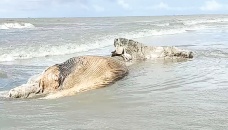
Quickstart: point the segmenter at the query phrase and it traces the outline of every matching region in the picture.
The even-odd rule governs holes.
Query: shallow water
[[[193,59],[185,61],[158,61],[150,60],[138,63],[131,66],[129,75],[112,85],[108,87],[79,94],[71,97],[67,97],[54,100],[24,99],[20,99],[16,100],[12,99],[0,98],[0,129],[162,129],[186,129],[223,130],[228,127],[228,94],[228,82],[227,78],[228,74],[228,23],[224,22],[218,24],[214,23],[204,29],[189,31],[183,33],[168,35],[160,35],[145,37],[138,37],[134,39],[149,45],[173,45],[194,51],[195,56]],[[108,47],[77,53],[62,56],[50,57],[41,57],[25,60],[18,60],[7,62],[2,62],[0,66],[0,90],[5,91],[26,82],[29,77],[40,72],[49,65],[60,62],[74,55],[94,54],[103,55],[108,55],[112,49],[112,45]]]

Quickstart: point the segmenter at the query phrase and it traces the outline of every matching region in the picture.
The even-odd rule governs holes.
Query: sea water
[[[174,129],[191,129],[220,130],[227,129],[228,125],[228,78],[228,15],[200,15],[198,16],[172,16],[150,17],[118,17],[96,18],[57,18],[35,19],[31,18],[27,19],[0,19],[0,129],[108,129]],[[52,100],[26,99],[12,99],[4,98],[6,92],[12,88],[27,82],[28,78],[43,71],[47,67],[64,61],[71,57],[83,55],[95,55],[108,56],[114,49],[113,44],[114,38],[122,37],[136,40],[150,46],[175,46],[194,51],[194,58],[190,60],[178,62],[172,61],[157,61],[151,60],[140,62],[129,67],[130,72],[128,76],[105,88],[94,90],[68,97]]]

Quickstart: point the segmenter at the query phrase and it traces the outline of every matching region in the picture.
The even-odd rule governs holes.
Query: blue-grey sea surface
[[[22,19],[0,19],[0,130],[30,129],[34,130],[47,129],[101,129],[140,130],[138,129],[171,130],[224,130],[228,128],[228,19],[228,15],[200,15],[198,16],[172,16],[150,17],[133,17],[87,18],[52,18],[38,19],[34,18]],[[113,45],[114,38],[122,37],[136,40],[150,46],[175,46],[194,51],[194,58],[186,61],[163,61],[149,60],[137,63],[129,67],[130,74],[114,84],[107,87],[78,94],[74,96],[51,100],[29,99],[9,99],[4,97],[7,91],[15,87],[27,82],[28,78],[43,71],[47,67],[64,61],[71,57],[83,55],[95,55],[108,56],[114,48]]]

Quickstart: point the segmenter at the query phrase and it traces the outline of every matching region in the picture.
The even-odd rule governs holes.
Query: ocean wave
[[[225,49],[213,49],[201,50],[197,50],[196,53],[198,57],[202,57],[213,58],[228,58],[228,53],[227,48],[223,48]]]
[[[16,23],[4,23],[0,24],[0,29],[15,29],[30,28],[34,28],[35,26],[33,24],[29,23],[20,23],[14,22]]]
[[[151,36],[168,35],[177,34],[186,32],[190,30],[195,30],[202,29],[199,27],[190,27],[192,28],[187,28],[167,29],[155,29],[157,30],[145,29],[141,30],[122,33],[121,33],[114,35],[110,35],[94,39],[94,41],[90,40],[86,41],[83,43],[77,44],[79,43],[60,43],[57,45],[48,45],[40,44],[36,46],[29,46],[18,48],[6,48],[1,51],[8,50],[4,52],[0,52],[0,60],[1,62],[6,61],[12,61],[20,59],[28,59],[32,58],[43,57],[59,55],[63,55],[72,54],[80,52],[90,51],[91,50],[98,49],[112,45],[115,38],[122,37],[133,39]]]
[[[156,24],[156,26],[163,27],[170,26],[170,23],[159,23],[161,24]]]
[[[87,51],[98,48],[104,47],[108,45],[111,45],[113,40],[106,38],[108,39],[102,40],[98,40],[91,43],[93,44],[90,44],[91,42],[79,45],[78,45],[75,43],[69,43],[67,44],[63,43],[60,45],[47,45],[31,46],[24,48],[17,48],[13,49],[10,51],[4,52],[1,54],[0,55],[0,61],[12,61],[20,59],[28,59],[32,58],[43,57],[59,55],[65,55],[70,54]]]
[[[228,22],[228,19],[226,18],[221,18],[219,19],[200,19],[192,20],[184,21],[183,24],[188,26],[202,24],[218,23]]]
[[[170,35],[184,33],[188,31],[198,30],[203,29],[206,27],[204,26],[194,26],[190,27],[182,27],[176,28],[164,29],[166,28],[153,30],[149,29],[145,29],[138,32],[131,32],[127,34],[123,35],[124,36],[128,38],[138,38],[152,36]]]
[[[197,19],[191,20],[193,19],[189,20],[191,19],[187,20],[178,20],[170,21],[166,21],[163,23],[156,23],[152,25],[154,25],[162,27],[168,27],[168,26],[172,27],[176,27],[179,26],[177,27],[183,26],[181,27],[189,26],[187,27],[193,26],[197,26],[210,24],[217,23],[226,23],[228,22],[228,18],[212,19],[212,18],[210,19]]]
[[[8,96],[8,91],[0,91],[0,98],[7,98]]]

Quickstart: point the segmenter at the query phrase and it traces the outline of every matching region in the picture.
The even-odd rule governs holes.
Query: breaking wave
[[[92,44],[81,44],[81,45],[74,43],[70,43],[66,44],[62,43],[61,45],[44,45],[34,46],[30,46],[26,48],[23,47],[19,48],[14,48],[13,50],[1,53],[0,54],[0,61],[13,61],[19,59],[27,59],[32,58],[43,57],[59,55],[73,54],[74,53],[86,51],[93,49],[94,49],[107,46],[107,43],[111,43],[112,40],[104,40],[100,41],[96,41]]]
[[[0,24],[0,29],[15,29],[30,28],[34,28],[35,26],[33,24],[29,23],[20,23],[14,22],[16,23],[4,23]]]
[[[84,41],[86,42],[80,44],[76,43],[59,43],[59,45],[45,45],[45,44],[34,46],[27,46],[25,49],[24,47],[20,48],[15,48],[10,51],[0,52],[0,61],[13,61],[19,59],[26,59],[33,58],[50,56],[61,55],[73,54],[74,53],[83,52],[96,49],[99,49],[113,45],[114,38],[123,37],[131,39],[132,39],[150,36],[169,35],[187,32],[187,31],[201,29],[198,27],[196,28],[189,28],[169,29],[163,29],[155,30],[145,29],[138,31],[134,31],[126,33],[120,33],[116,35],[109,35],[102,38],[97,38],[96,40],[92,41]],[[3,51],[5,50],[9,50],[11,49],[3,49]]]
[[[223,49],[216,49],[218,50],[215,49],[201,50],[196,51],[196,54],[200,57],[215,58],[228,58],[228,53],[227,48]]]
[[[217,23],[221,23],[228,22],[228,18],[223,18],[215,19],[209,18],[211,19],[202,19],[192,20],[184,21],[183,24],[186,25],[191,25],[206,24]]]
[[[7,98],[8,96],[8,91],[0,91],[0,98]]]
[[[154,21],[125,22],[117,23],[115,27],[112,32],[106,34],[106,28],[102,29],[104,24],[94,26],[94,23],[87,25],[89,23],[82,24],[78,24],[81,26],[74,26],[71,24],[63,24],[49,28],[49,26],[43,26],[41,30],[36,31],[41,31],[46,29],[47,33],[44,35],[36,35],[42,38],[37,40],[31,45],[26,43],[26,46],[13,46],[9,47],[7,46],[0,48],[0,61],[12,61],[20,59],[27,59],[41,57],[72,54],[80,52],[84,52],[92,50],[100,49],[105,47],[109,47],[113,45],[113,41],[115,38],[122,37],[132,39],[140,38],[144,37],[157,36],[170,35],[184,33],[190,31],[196,30],[200,30],[205,28],[209,25],[216,23],[221,23],[228,22],[228,18],[220,18],[216,19],[214,18],[192,19],[189,18],[187,19],[179,19],[165,20],[160,22],[158,21],[154,22]],[[0,29],[26,28],[34,28],[35,26],[30,23],[24,23],[12,22],[10,23],[6,23],[0,24]],[[63,36],[68,35],[73,36],[73,38],[67,36],[67,40],[58,40],[63,33]],[[76,39],[72,33],[80,31],[80,36],[76,36]],[[54,40],[49,43],[46,38],[50,37]],[[101,26],[100,32],[97,33],[97,28]],[[65,31],[69,33],[64,34],[65,30],[72,30],[71,32]],[[53,34],[57,34],[58,37],[52,36]],[[59,30],[61,34],[57,33]],[[112,24],[109,23],[112,28]],[[30,38],[27,39],[31,40]]]
[[[179,20],[169,21],[162,23],[160,23],[152,24],[159,27],[169,27],[173,26],[171,27],[180,26],[189,26],[187,27],[194,26],[201,26],[199,25],[203,26],[202,25],[206,26],[204,25],[215,24],[222,23],[226,23],[228,22],[228,18],[222,18],[218,19],[199,19],[183,20]]]

